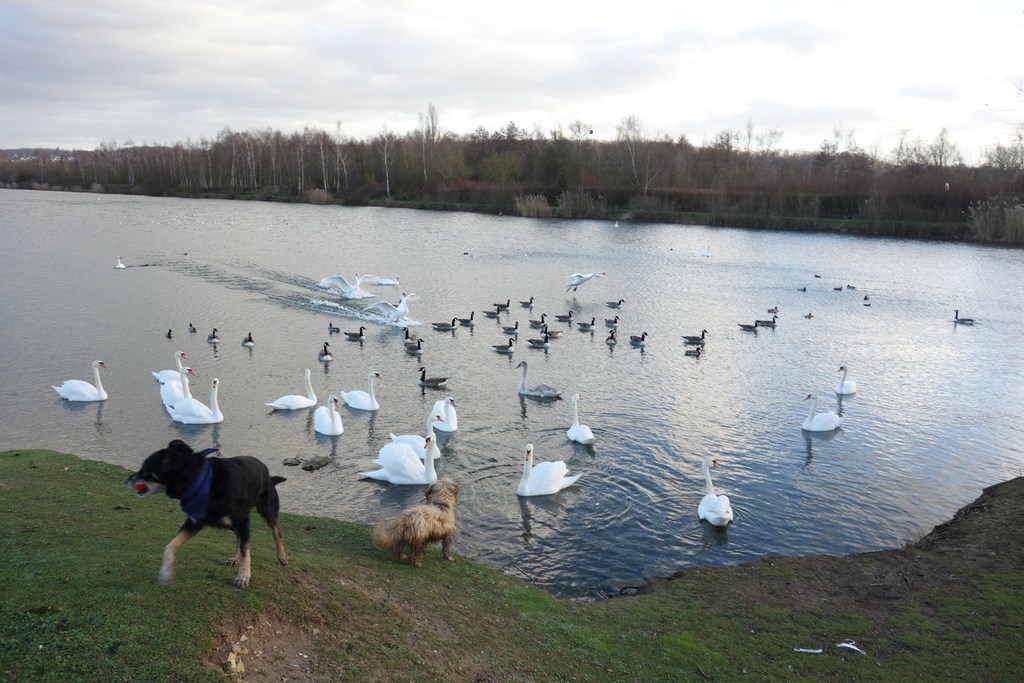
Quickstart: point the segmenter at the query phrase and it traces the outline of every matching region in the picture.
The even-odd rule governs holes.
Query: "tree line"
[[[499,130],[457,134],[441,130],[435,108],[431,104],[415,129],[400,135],[387,129],[360,141],[344,134],[339,124],[333,131],[308,128],[288,135],[276,130],[220,131],[215,138],[164,145],[104,142],[95,150],[8,150],[0,158],[0,187],[367,205],[474,211],[530,216],[693,223],[791,230],[837,230],[868,234],[1024,244],[1024,126],[1017,127],[1011,143],[990,146],[978,166],[967,165],[945,129],[930,141],[905,133],[890,152],[883,155],[860,148],[851,132],[836,127],[815,152],[794,152],[781,149],[782,131],[775,129],[722,130],[704,144],[647,134],[637,116],[623,117],[612,140],[594,140],[592,128],[578,119],[564,129],[528,131],[511,122]]]

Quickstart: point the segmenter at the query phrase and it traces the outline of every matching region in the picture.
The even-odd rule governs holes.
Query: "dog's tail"
[[[371,534],[371,539],[374,546],[379,549],[394,549],[402,537],[398,529],[398,525],[394,525],[390,529],[386,527],[384,521],[382,520],[376,523],[372,529]]]
[[[286,481],[286,477],[275,476],[271,476],[271,480],[272,482],[275,486]]]

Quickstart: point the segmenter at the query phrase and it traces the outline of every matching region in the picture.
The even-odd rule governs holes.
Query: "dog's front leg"
[[[174,566],[177,549],[184,543],[196,534],[201,528],[186,523],[164,548],[163,557],[159,578],[159,583],[166,586],[173,582],[175,573]]]

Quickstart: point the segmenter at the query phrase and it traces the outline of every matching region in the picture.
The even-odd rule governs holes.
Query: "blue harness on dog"
[[[209,448],[197,453],[204,458],[200,472],[180,496],[180,507],[193,521],[201,521],[206,517],[212,480],[212,468],[207,456],[220,450],[217,448]]]

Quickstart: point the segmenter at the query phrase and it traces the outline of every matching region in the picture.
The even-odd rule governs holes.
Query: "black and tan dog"
[[[250,512],[254,507],[271,528],[280,564],[287,564],[287,555],[278,523],[279,499],[275,486],[286,479],[271,475],[265,464],[255,457],[211,458],[205,457],[218,449],[208,449],[198,453],[181,440],[173,440],[166,448],[156,451],[145,460],[140,470],[127,479],[126,485],[142,497],[161,492],[181,501],[182,510],[189,516],[165,548],[159,578],[160,584],[167,585],[173,581],[175,556],[178,548],[206,526],[234,530],[237,542],[235,554],[226,564],[240,567],[233,585],[246,588],[250,579]]]
[[[399,560],[407,559],[412,566],[420,567],[422,563],[421,556],[428,545],[435,542],[441,542],[443,557],[450,561],[454,560],[451,549],[456,529],[455,515],[459,486],[456,482],[441,478],[428,486],[425,496],[427,503],[415,506],[402,511],[389,527],[381,520],[371,530],[372,545],[380,549],[392,549],[396,551]]]

